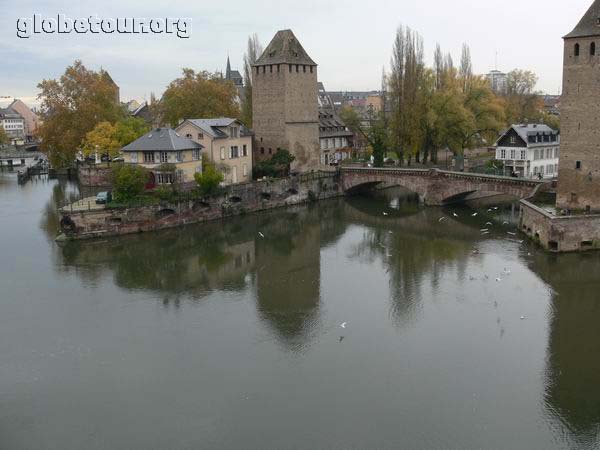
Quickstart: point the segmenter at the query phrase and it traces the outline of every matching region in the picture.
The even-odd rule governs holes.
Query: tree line
[[[474,75],[469,46],[463,43],[459,66],[455,66],[451,53],[443,53],[439,43],[436,47],[431,68],[425,64],[423,39],[421,35],[407,27],[400,26],[397,31],[394,40],[389,73],[383,70],[381,90],[382,106],[380,111],[372,112],[366,119],[349,106],[342,109],[341,116],[349,128],[365,138],[372,152],[375,165],[382,165],[386,154],[394,152],[400,164],[438,162],[438,152],[446,148],[454,155],[463,155],[466,149],[493,144],[502,129],[513,123],[544,121],[554,127],[558,127],[558,119],[543,112],[540,96],[535,90],[537,76],[529,71],[515,70],[509,73],[506,93],[496,94],[485,77]]]

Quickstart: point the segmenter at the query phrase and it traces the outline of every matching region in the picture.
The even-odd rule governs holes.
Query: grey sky
[[[366,90],[379,88],[382,66],[388,67],[395,30],[401,24],[411,27],[424,37],[426,54],[429,63],[437,41],[459,61],[462,42],[470,44],[475,72],[484,73],[493,68],[497,50],[499,70],[507,71],[516,68],[532,70],[539,75],[538,89],[550,93],[558,93],[561,85],[562,68],[562,36],[571,31],[593,0],[506,0],[502,2],[463,0],[446,1],[436,0],[407,1],[369,0],[278,0],[178,1],[163,2],[118,0],[63,2],[57,0],[19,1],[0,0],[0,96],[13,95],[30,101],[37,93],[36,84],[43,78],[57,78],[74,59],[81,59],[90,68],[106,68],[120,86],[122,99],[146,99],[153,90],[159,96],[170,81],[180,75],[182,67],[211,70],[224,70],[227,54],[231,57],[232,67],[240,69],[248,35],[255,32],[264,46],[278,29],[291,28],[312,58],[319,64],[319,78],[329,90]],[[19,39],[16,34],[17,18],[31,17],[36,13],[49,18],[62,13],[72,18],[85,17],[96,14],[100,17],[191,17],[193,24],[191,39],[181,39],[173,35],[118,35],[96,34],[34,35],[28,39]]]

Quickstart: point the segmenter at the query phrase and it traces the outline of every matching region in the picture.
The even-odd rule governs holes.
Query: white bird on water
[[[478,215],[478,213],[476,212],[472,214],[472,217],[474,217]]]
[[[497,283],[498,282],[501,282],[503,280],[500,278],[496,278]]]
[[[258,233],[261,238],[264,238],[265,237],[263,233],[259,231]]]
[[[441,222],[446,219],[446,217],[443,217],[439,218],[438,222]]]
[[[458,217],[458,214],[454,213],[453,214],[454,217]]]
[[[347,324],[347,322],[342,322],[344,323],[340,324],[340,327],[345,329]]]
[[[494,225],[490,222],[486,222],[485,226],[486,225],[491,226]]]
[[[388,213],[384,212],[383,213],[384,216],[388,216]]]

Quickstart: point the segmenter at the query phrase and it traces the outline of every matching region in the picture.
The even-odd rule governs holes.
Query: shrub
[[[116,202],[125,202],[133,200],[142,194],[145,185],[148,180],[148,173],[143,167],[133,164],[114,164],[111,169],[111,174],[113,190],[113,196]]]
[[[220,184],[224,179],[223,174],[217,170],[214,164],[210,162],[205,158],[203,158],[203,171],[200,173],[195,173],[194,178],[197,184],[200,195],[205,196],[215,195],[219,190]]]
[[[254,178],[260,178],[264,176],[271,177],[280,177],[288,175],[290,170],[290,165],[296,158],[287,150],[283,149],[279,149],[270,159],[259,162],[254,167],[253,172]]]

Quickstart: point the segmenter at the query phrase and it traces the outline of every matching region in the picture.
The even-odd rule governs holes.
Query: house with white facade
[[[6,134],[13,144],[22,143],[25,137],[25,120],[23,116],[9,106],[6,108],[0,108],[0,127],[4,128]]]
[[[517,124],[512,126],[502,134],[495,144],[496,150],[496,159],[502,161],[504,165],[504,175],[533,179],[540,178],[552,178],[558,176],[558,166],[560,147],[560,135],[558,131],[551,128],[544,124]]]

